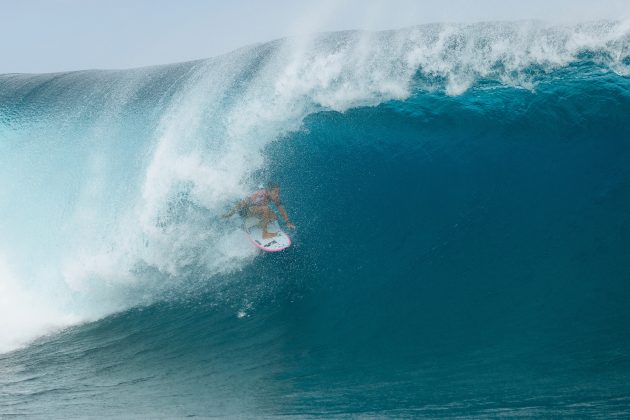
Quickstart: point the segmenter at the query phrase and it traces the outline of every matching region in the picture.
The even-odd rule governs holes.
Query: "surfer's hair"
[[[278,183],[272,182],[268,182],[266,185],[266,189],[268,190],[279,189],[280,187]]]

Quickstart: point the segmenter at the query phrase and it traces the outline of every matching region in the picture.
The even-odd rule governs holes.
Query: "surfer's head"
[[[268,182],[270,183],[267,183],[266,189],[274,200],[277,200],[279,196],[280,190],[280,186],[276,183],[272,182]]]

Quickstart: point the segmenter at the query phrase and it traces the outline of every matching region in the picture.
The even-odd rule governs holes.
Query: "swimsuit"
[[[266,205],[268,201],[269,195],[268,191],[263,189],[255,192],[249,197],[249,204],[250,206],[257,205]]]

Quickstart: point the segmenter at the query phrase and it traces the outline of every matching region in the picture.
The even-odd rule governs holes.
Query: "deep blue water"
[[[322,68],[304,72],[283,94],[284,79],[274,72],[295,65],[276,44],[267,44],[208,61],[130,71],[31,76],[0,75],[0,133],[3,175],[1,264],[5,294],[3,317],[12,317],[0,336],[5,351],[0,357],[0,416],[57,417],[184,417],[188,416],[389,417],[628,417],[630,408],[630,79],[622,70],[628,63],[628,33],[604,39],[599,49],[574,51],[566,63],[530,62],[518,69],[502,54],[484,75],[471,69],[477,56],[465,57],[462,38],[486,52],[507,28],[480,26],[461,30],[436,58],[452,65],[448,72],[432,71],[429,59],[401,76],[401,53],[393,48],[389,32],[373,36],[377,64],[359,60],[339,47],[351,34],[326,35],[305,68],[314,68],[322,56],[329,69],[339,53],[346,68],[323,84]],[[222,221],[217,216],[259,182],[271,179],[281,184],[283,200],[296,228],[293,246],[280,254],[257,254],[239,232],[238,221]],[[396,44],[407,54],[414,31],[397,33]],[[451,87],[464,74],[472,81],[462,92]],[[390,82],[400,82],[407,94],[397,94]],[[387,81],[373,74],[390,71]]]

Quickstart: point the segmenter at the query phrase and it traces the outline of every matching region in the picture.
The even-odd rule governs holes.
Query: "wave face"
[[[438,24],[378,33],[344,32],[266,43],[207,60],[132,70],[0,76],[0,395],[0,415],[81,417],[90,412],[124,417],[243,416],[495,416],[622,415],[630,411],[630,258],[630,22],[600,22],[570,26],[521,22],[466,25]],[[238,220],[223,221],[220,215],[261,182],[271,179],[281,184],[286,207],[298,228],[291,248],[277,255],[257,253],[240,231]]]

